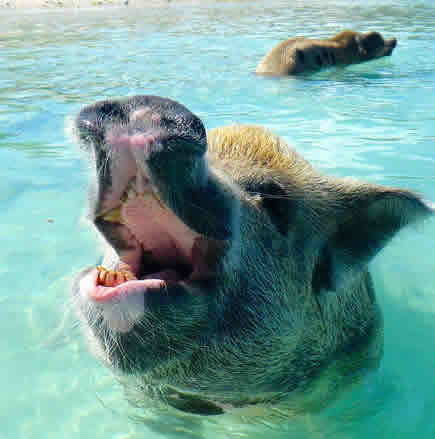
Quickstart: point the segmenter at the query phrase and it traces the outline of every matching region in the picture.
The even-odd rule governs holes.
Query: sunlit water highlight
[[[317,167],[329,173],[414,189],[435,202],[435,4],[431,1],[271,1],[266,2],[244,1],[194,4],[173,2],[144,10],[120,9],[57,12],[0,11],[0,198],[2,209],[0,233],[0,297],[1,309],[0,438],[167,438],[129,419],[121,391],[111,375],[89,355],[77,329],[59,332],[67,299],[68,278],[79,268],[95,263],[99,254],[94,234],[80,223],[86,200],[86,165],[64,131],[65,117],[76,114],[81,106],[99,99],[136,94],[156,94],[177,99],[202,118],[208,128],[236,122],[263,124],[287,139]],[[402,233],[373,263],[378,296],[385,315],[385,355],[380,370],[326,411],[278,426],[260,425],[242,429],[235,420],[225,419],[225,437],[293,438],[435,438],[435,250],[435,224],[433,220],[418,228]],[[392,57],[340,70],[334,69],[305,78],[265,79],[253,75],[257,61],[277,42],[292,35],[327,36],[347,28],[379,31],[399,41]],[[214,438],[222,426],[211,425],[200,431],[208,438]],[[180,431],[175,437],[191,438],[193,433]]]

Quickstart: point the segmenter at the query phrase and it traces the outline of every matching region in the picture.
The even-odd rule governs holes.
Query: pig
[[[102,240],[104,252],[101,264],[83,269],[72,283],[72,303],[92,353],[122,377],[130,377],[143,401],[192,415],[215,416],[238,410],[264,412],[280,409],[280,413],[321,409],[381,361],[383,350],[383,330],[382,315],[368,268],[369,261],[403,228],[432,216],[433,207],[412,191],[323,175],[278,136],[258,125],[236,125],[212,129],[207,133],[201,119],[179,103],[166,98],[145,95],[97,102],[82,109],[74,121],[76,136],[87,157],[91,174],[89,189],[89,218]]]

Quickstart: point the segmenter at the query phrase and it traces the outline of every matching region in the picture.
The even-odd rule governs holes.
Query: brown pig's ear
[[[335,218],[327,218],[323,217],[327,224],[325,229],[321,225],[320,229],[327,232],[327,237],[323,240],[319,235],[315,241],[322,243],[316,250],[317,256],[312,279],[314,291],[328,290],[337,291],[347,286],[366,266],[375,255],[387,244],[400,229],[427,217],[435,212],[434,208],[413,193],[408,191],[369,185],[359,185],[348,191],[345,184],[336,191],[336,199],[331,201],[335,206]],[[329,217],[332,213],[330,209],[325,209]]]

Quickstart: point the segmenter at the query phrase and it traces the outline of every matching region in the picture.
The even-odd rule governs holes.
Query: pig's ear
[[[408,191],[393,189],[370,185],[359,185],[350,190],[344,185],[340,185],[336,191],[335,200],[331,200],[335,205],[330,208],[335,210],[334,218],[322,218],[326,223],[326,228],[320,227],[328,236],[315,240],[323,243],[315,251],[317,255],[312,281],[314,291],[328,290],[337,291],[347,286],[361,272],[375,255],[388,243],[399,230],[406,226],[417,222],[434,213],[434,206],[426,203],[416,195]],[[331,211],[327,208],[325,213],[331,216]]]

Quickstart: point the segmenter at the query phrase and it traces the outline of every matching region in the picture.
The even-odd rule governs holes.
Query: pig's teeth
[[[117,207],[109,211],[101,217],[106,221],[123,224],[123,222],[121,214],[121,207]]]
[[[122,217],[121,211],[122,205],[107,211],[104,215],[100,215],[102,219],[109,222],[121,224],[124,224],[124,221]],[[129,200],[135,199],[138,195],[133,188],[129,188],[123,195],[121,198],[122,204]],[[159,205],[162,209],[166,209],[164,204],[155,192],[147,192],[143,194],[143,198],[146,199],[153,198]]]
[[[118,265],[118,271],[127,272],[132,272],[130,265],[121,260],[120,261]]]
[[[135,280],[137,279],[135,275],[131,272],[130,271],[126,271],[122,273],[124,274],[124,276],[128,282],[128,280]]]
[[[97,283],[101,285],[105,285],[105,279],[107,271],[102,267],[100,266],[96,268],[99,271],[97,281]]]
[[[109,270],[106,275],[105,280],[105,285],[108,286],[115,286],[115,279],[116,275],[114,271],[110,270]]]
[[[119,271],[107,270],[101,266],[97,266],[98,274],[97,280],[97,284],[108,287],[114,287],[123,283],[129,280],[135,280],[137,279],[131,271],[125,271],[123,270]]]

